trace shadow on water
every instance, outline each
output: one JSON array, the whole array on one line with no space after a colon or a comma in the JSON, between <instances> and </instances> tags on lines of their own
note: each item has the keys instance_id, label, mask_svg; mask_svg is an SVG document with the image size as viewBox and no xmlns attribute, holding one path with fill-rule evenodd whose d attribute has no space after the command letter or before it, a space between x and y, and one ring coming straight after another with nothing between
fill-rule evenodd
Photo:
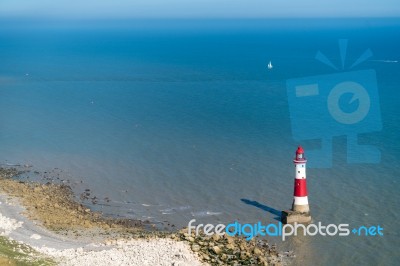
<instances>
[{"instance_id":1,"label":"shadow on water","mask_svg":"<svg viewBox=\"0 0 400 266\"><path fill-rule=\"evenodd\" d=\"M273 218L274 220L281 221L281 211L273 208L269 206L262 204L256 201L254 201L247 199L243 199L243 198L240 200L246 204L251 205L260 209L264 211L266 211L276 216L276 217Z\"/></svg>"}]
</instances>

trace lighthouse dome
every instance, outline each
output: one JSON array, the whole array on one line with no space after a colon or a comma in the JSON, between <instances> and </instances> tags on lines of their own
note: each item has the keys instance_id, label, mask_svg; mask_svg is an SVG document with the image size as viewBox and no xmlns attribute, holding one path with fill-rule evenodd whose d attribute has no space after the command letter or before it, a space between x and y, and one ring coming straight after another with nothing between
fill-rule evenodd
<instances>
[{"instance_id":1,"label":"lighthouse dome","mask_svg":"<svg viewBox=\"0 0 400 266\"><path fill-rule=\"evenodd\" d=\"M298 146L296 153L297 154L303 154L304 152L303 148L300 146Z\"/></svg>"}]
</instances>

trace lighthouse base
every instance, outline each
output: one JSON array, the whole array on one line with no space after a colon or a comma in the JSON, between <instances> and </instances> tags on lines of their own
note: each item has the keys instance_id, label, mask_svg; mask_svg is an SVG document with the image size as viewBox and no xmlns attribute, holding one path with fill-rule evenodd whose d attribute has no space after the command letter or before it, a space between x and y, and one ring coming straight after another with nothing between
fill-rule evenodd
<instances>
[{"instance_id":1,"label":"lighthouse base","mask_svg":"<svg viewBox=\"0 0 400 266\"><path fill-rule=\"evenodd\" d=\"M309 213L310 211L309 205L307 204L302 205L298 205L293 202L292 207L292 211L296 212L305 213Z\"/></svg>"},{"instance_id":2,"label":"lighthouse base","mask_svg":"<svg viewBox=\"0 0 400 266\"><path fill-rule=\"evenodd\" d=\"M286 211L282 211L281 216L281 222L284 224L292 224L296 222L296 223L305 224L311 223L312 219L310 212L301 212L289 210L284 210Z\"/></svg>"}]
</instances>

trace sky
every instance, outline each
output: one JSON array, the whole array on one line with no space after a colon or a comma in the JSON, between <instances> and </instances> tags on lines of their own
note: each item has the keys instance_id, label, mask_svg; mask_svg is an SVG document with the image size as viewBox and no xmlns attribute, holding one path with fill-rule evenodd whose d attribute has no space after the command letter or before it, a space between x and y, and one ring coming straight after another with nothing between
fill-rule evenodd
<instances>
[{"instance_id":1,"label":"sky","mask_svg":"<svg viewBox=\"0 0 400 266\"><path fill-rule=\"evenodd\" d=\"M129 18L262 18L334 17L400 17L400 0L283 0L0 0L0 17L5 18L58 18L62 19L87 18L97 19L118 18L122 19Z\"/></svg>"}]
</instances>

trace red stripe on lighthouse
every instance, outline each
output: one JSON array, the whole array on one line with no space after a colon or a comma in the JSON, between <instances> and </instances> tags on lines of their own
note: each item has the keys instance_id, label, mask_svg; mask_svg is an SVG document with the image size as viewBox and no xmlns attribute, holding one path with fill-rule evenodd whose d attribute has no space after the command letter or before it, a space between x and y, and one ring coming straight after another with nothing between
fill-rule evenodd
<instances>
[{"instance_id":1,"label":"red stripe on lighthouse","mask_svg":"<svg viewBox=\"0 0 400 266\"><path fill-rule=\"evenodd\" d=\"M294 196L299 197L308 196L306 183L306 179L295 179L294 188Z\"/></svg>"}]
</instances>

